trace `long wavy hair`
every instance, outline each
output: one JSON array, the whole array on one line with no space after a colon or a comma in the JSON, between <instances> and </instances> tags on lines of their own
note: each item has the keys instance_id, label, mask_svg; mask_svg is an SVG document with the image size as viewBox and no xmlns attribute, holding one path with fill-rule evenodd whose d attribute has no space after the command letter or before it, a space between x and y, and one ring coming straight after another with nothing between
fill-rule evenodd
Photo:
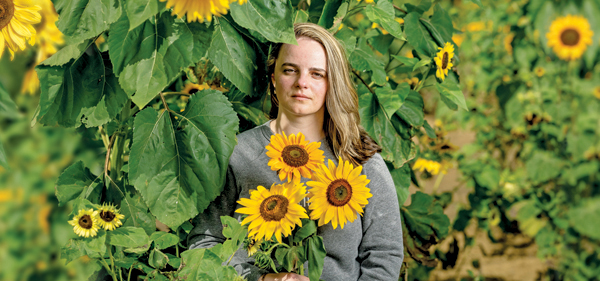
<instances>
[{"instance_id":1,"label":"long wavy hair","mask_svg":"<svg viewBox=\"0 0 600 281\"><path fill-rule=\"evenodd\" d=\"M323 130L335 156L339 157L356 165L362 165L374 154L381 151L380 147L366 132L360 124L360 116L358 110L358 96L350 76L350 67L344 49L334 36L325 29L318 25L310 23L295 23L294 28L296 38L307 37L320 43L326 51L328 88L325 101L326 108L324 117ZM274 73L276 63L282 44L278 43L274 46L267 62L268 78ZM269 88L271 99L271 108L268 118L273 119L277 118L279 108L274 86L271 82Z\"/></svg>"}]
</instances>

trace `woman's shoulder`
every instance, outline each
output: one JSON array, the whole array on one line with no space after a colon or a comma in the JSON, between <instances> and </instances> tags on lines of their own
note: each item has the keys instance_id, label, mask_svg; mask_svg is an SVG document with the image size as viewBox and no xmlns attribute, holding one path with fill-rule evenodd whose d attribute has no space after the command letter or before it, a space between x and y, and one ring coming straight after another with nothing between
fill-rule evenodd
<instances>
[{"instance_id":1,"label":"woman's shoulder","mask_svg":"<svg viewBox=\"0 0 600 281\"><path fill-rule=\"evenodd\" d=\"M266 122L265 124L258 126L243 132L237 135L237 144L232 154L230 162L239 160L243 159L248 160L254 159L265 150L265 148L269 141L266 130L270 130Z\"/></svg>"}]
</instances>

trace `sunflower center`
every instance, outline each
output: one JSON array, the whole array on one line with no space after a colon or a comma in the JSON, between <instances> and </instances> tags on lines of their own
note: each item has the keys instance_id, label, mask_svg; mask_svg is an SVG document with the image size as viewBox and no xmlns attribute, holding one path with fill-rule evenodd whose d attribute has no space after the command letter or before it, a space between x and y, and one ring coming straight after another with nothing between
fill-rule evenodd
<instances>
[{"instance_id":1,"label":"sunflower center","mask_svg":"<svg viewBox=\"0 0 600 281\"><path fill-rule=\"evenodd\" d=\"M296 145L288 145L283 149L282 154L283 161L288 165L294 167L299 167L303 166L307 163L309 159L309 155L305 149L300 146Z\"/></svg>"},{"instance_id":2,"label":"sunflower center","mask_svg":"<svg viewBox=\"0 0 600 281\"><path fill-rule=\"evenodd\" d=\"M0 30L2 29L9 24L14 15L14 4L12 0L0 0Z\"/></svg>"},{"instance_id":3,"label":"sunflower center","mask_svg":"<svg viewBox=\"0 0 600 281\"><path fill-rule=\"evenodd\" d=\"M84 215L79 219L78 223L80 227L87 229L91 229L93 225L93 222L90 216L88 215Z\"/></svg>"},{"instance_id":4,"label":"sunflower center","mask_svg":"<svg viewBox=\"0 0 600 281\"><path fill-rule=\"evenodd\" d=\"M260 206L260 212L265 221L278 221L284 218L287 212L287 207L288 209L289 202L287 198L281 195L272 195L263 201Z\"/></svg>"},{"instance_id":5,"label":"sunflower center","mask_svg":"<svg viewBox=\"0 0 600 281\"><path fill-rule=\"evenodd\" d=\"M110 222L113 221L115 217L116 217L114 213L110 211L101 211L100 214L100 218L106 222Z\"/></svg>"},{"instance_id":6,"label":"sunflower center","mask_svg":"<svg viewBox=\"0 0 600 281\"><path fill-rule=\"evenodd\" d=\"M573 46L577 45L580 39L580 35L578 31L574 29L567 29L562 32L560 37L563 44L569 46Z\"/></svg>"},{"instance_id":7,"label":"sunflower center","mask_svg":"<svg viewBox=\"0 0 600 281\"><path fill-rule=\"evenodd\" d=\"M444 52L443 54L442 61L442 69L446 69L448 65L448 52Z\"/></svg>"},{"instance_id":8,"label":"sunflower center","mask_svg":"<svg viewBox=\"0 0 600 281\"><path fill-rule=\"evenodd\" d=\"M336 206L344 206L349 202L352 197L352 189L349 183L344 179L337 179L332 182L328 187L327 192L327 199L330 204Z\"/></svg>"}]
</instances>

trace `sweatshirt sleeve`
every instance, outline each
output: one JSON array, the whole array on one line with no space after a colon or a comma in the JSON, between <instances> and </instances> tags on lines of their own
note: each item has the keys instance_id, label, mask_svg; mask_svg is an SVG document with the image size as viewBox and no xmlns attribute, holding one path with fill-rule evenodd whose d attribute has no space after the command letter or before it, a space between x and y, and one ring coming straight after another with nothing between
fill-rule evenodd
<instances>
[{"instance_id":1,"label":"sweatshirt sleeve","mask_svg":"<svg viewBox=\"0 0 600 281\"><path fill-rule=\"evenodd\" d=\"M402 226L398 201L394 183L388 169L380 155L376 154L365 166L365 172L370 182L367 186L371 189L372 196L369 200L368 204L365 208L364 216L362 221L363 227L363 238L359 247L358 258L361 265L361 275L359 280L398 280L404 255L402 235Z\"/></svg>"},{"instance_id":2,"label":"sweatshirt sleeve","mask_svg":"<svg viewBox=\"0 0 600 281\"><path fill-rule=\"evenodd\" d=\"M214 201L210 203L206 210L198 215L193 220L194 227L188 235L188 241L189 249L202 248L209 248L213 247L219 243L223 243L226 239L222 234L223 227L220 218L222 216L230 216L240 220L240 216L235 213L239 193L231 167L227 171L226 183L223 191ZM240 275L251 281L256 280L264 273L266 272L255 266L252 258L247 257L247 253L241 244L240 249L236 252L229 265L233 266Z\"/></svg>"}]
</instances>

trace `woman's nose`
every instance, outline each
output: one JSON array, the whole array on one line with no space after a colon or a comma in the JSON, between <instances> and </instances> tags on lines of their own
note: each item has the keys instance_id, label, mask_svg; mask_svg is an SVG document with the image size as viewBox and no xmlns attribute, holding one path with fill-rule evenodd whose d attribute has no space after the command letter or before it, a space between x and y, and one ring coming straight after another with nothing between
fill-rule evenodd
<instances>
[{"instance_id":1,"label":"woman's nose","mask_svg":"<svg viewBox=\"0 0 600 281\"><path fill-rule=\"evenodd\" d=\"M297 81L296 80L298 87L302 88L306 88L308 85L308 83L309 75L304 73L300 73L298 76Z\"/></svg>"}]
</instances>

